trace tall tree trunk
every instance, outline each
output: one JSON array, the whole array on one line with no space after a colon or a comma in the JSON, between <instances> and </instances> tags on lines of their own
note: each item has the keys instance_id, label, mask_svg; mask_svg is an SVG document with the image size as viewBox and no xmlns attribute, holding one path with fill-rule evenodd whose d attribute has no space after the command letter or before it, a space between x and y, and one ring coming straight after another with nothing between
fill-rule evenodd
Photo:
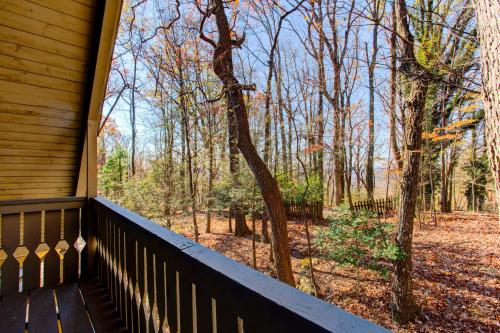
<instances>
[{"instance_id":1,"label":"tall tree trunk","mask_svg":"<svg viewBox=\"0 0 500 333\"><path fill-rule=\"evenodd\" d=\"M137 55L134 55L134 65L131 92L130 114L131 130L131 171L130 176L133 177L136 173L136 138L137 134L136 125L136 106L135 95L137 75Z\"/></svg>"},{"instance_id":2,"label":"tall tree trunk","mask_svg":"<svg viewBox=\"0 0 500 333\"><path fill-rule=\"evenodd\" d=\"M324 179L324 155L323 151L324 139L324 96L326 89L326 78L324 62L325 48L325 37L323 29L319 29L318 54L317 53L318 73L319 89L318 100L317 123L318 131L317 138L319 149L317 153L318 157L318 162L316 172L319 176L319 182L323 187ZM322 0L318 1L318 9L317 24L322 24L319 17L323 20L322 7Z\"/></svg>"},{"instance_id":3,"label":"tall tree trunk","mask_svg":"<svg viewBox=\"0 0 500 333\"><path fill-rule=\"evenodd\" d=\"M276 88L278 100L278 117L280 129L281 151L281 171L287 178L288 176L287 150L287 140L285 128L284 117L285 106L282 94L282 87L283 83L282 80L282 76L281 55L278 48L277 56L278 60L278 65L276 69L275 76Z\"/></svg>"},{"instance_id":4,"label":"tall tree trunk","mask_svg":"<svg viewBox=\"0 0 500 333\"><path fill-rule=\"evenodd\" d=\"M265 162L261 159L252 142L249 129L248 116L242 92L242 87L234 75L234 70L232 56L232 47L240 45L244 40L234 41L231 37L231 29L224 8L224 2L220 0L213 0L213 14L215 15L219 39L216 44L211 41L215 48L213 56L213 70L223 84L227 101L228 113L234 113L236 122L238 146L254 175L271 218L273 240L272 245L274 254L275 266L278 279L293 286L295 285L291 264L288 236L286 212L278 185L269 170Z\"/></svg>"},{"instance_id":5,"label":"tall tree trunk","mask_svg":"<svg viewBox=\"0 0 500 333\"><path fill-rule=\"evenodd\" d=\"M176 62L178 65L178 75L179 93L181 113L183 130L185 139L187 160L188 181L190 196L190 202L193 226L194 237L196 242L198 242L199 231L197 222L196 199L196 191L193 173L193 165L191 149L191 138L190 136L188 106L186 98L186 93L183 68L182 51L180 47L175 50L177 59Z\"/></svg>"},{"instance_id":6,"label":"tall tree trunk","mask_svg":"<svg viewBox=\"0 0 500 333\"><path fill-rule=\"evenodd\" d=\"M391 146L397 166L398 170L402 172L403 164L397 138L396 123L396 115L397 83L397 39L396 35L397 27L397 23L396 2L393 0L392 7L392 29L390 39L390 125L389 123L390 131L390 138Z\"/></svg>"},{"instance_id":7,"label":"tall tree trunk","mask_svg":"<svg viewBox=\"0 0 500 333\"><path fill-rule=\"evenodd\" d=\"M206 233L211 233L211 223L213 200L213 189L214 167L214 155L213 132L213 127L214 125L213 120L213 116L209 111L207 114L208 140L208 155L209 160L208 175L208 198L207 202L206 223Z\"/></svg>"},{"instance_id":8,"label":"tall tree trunk","mask_svg":"<svg viewBox=\"0 0 500 333\"><path fill-rule=\"evenodd\" d=\"M267 167L271 166L270 165L271 153L271 114L270 110L271 98L272 72L272 69L273 68L269 67L269 70L266 85L265 105L264 122L264 141L263 156L263 160ZM269 236L268 225L268 221L269 215L265 209L262 222L261 229L262 241L266 243L270 242ZM269 62L270 67L273 62L273 59L270 58Z\"/></svg>"},{"instance_id":9,"label":"tall tree trunk","mask_svg":"<svg viewBox=\"0 0 500 333\"><path fill-rule=\"evenodd\" d=\"M395 273L392 285L392 307L395 320L403 325L415 319L417 309L412 290L412 246L413 226L418 190L418 184L422 136L422 128L425 100L428 84L428 74L417 61L414 51L414 38L410 30L408 14L405 0L397 0L398 24L398 31L401 38L401 60L400 71L407 85L407 93L405 97L405 110L406 116L405 120L404 151L405 155L401 183L401 191L400 206L398 216L396 244L405 257L395 260Z\"/></svg>"},{"instance_id":10,"label":"tall tree trunk","mask_svg":"<svg viewBox=\"0 0 500 333\"><path fill-rule=\"evenodd\" d=\"M500 2L496 0L491 1L487 0L475 0L479 37L481 49L482 77L486 127L486 137L491 171L495 182L497 208L500 217Z\"/></svg>"},{"instance_id":11,"label":"tall tree trunk","mask_svg":"<svg viewBox=\"0 0 500 333\"><path fill-rule=\"evenodd\" d=\"M229 153L229 163L231 179L231 184L233 188L240 188L241 184L239 178L239 157L236 119L233 111L229 111L227 114L228 123ZM239 204L233 201L232 201L230 208L233 218L234 216L235 226L234 230L236 236L248 236L251 232L246 223L245 214L241 209Z\"/></svg>"},{"instance_id":12,"label":"tall tree trunk","mask_svg":"<svg viewBox=\"0 0 500 333\"><path fill-rule=\"evenodd\" d=\"M369 90L369 106L368 129L368 148L366 166L366 182L368 198L373 199L373 194L375 185L374 170L375 131L374 125L375 111L375 70L377 58L378 48L379 11L379 0L375 0L372 5L371 11L372 19L374 20L374 24L372 34L372 52L371 59L368 58L368 46L366 46L366 54L368 66Z\"/></svg>"},{"instance_id":13,"label":"tall tree trunk","mask_svg":"<svg viewBox=\"0 0 500 333\"><path fill-rule=\"evenodd\" d=\"M173 117L167 116L166 110L162 108L164 128L164 168L165 186L164 209L164 213L166 217L167 223L167 227L170 231L171 227L172 201L172 182L173 160L173 144L174 140L173 131Z\"/></svg>"}]
</instances>

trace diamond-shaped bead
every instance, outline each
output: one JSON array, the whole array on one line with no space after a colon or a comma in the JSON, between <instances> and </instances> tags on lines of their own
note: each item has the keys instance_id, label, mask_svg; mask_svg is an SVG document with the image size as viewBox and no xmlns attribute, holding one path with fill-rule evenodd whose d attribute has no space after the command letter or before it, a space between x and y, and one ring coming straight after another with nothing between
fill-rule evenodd
<instances>
[{"instance_id":1,"label":"diamond-shaped bead","mask_svg":"<svg viewBox=\"0 0 500 333\"><path fill-rule=\"evenodd\" d=\"M13 254L13 255L19 263L21 266L28 255L29 254L29 250L24 246L21 246L17 247Z\"/></svg>"},{"instance_id":2,"label":"diamond-shaped bead","mask_svg":"<svg viewBox=\"0 0 500 333\"><path fill-rule=\"evenodd\" d=\"M149 299L147 291L146 290L143 300L143 308L145 316L146 322L148 322L151 314L150 309L151 311L150 306Z\"/></svg>"},{"instance_id":3,"label":"diamond-shaped bead","mask_svg":"<svg viewBox=\"0 0 500 333\"><path fill-rule=\"evenodd\" d=\"M165 316L162 327L162 333L170 333L169 325L168 324L168 320L167 316Z\"/></svg>"},{"instance_id":4,"label":"diamond-shaped bead","mask_svg":"<svg viewBox=\"0 0 500 333\"><path fill-rule=\"evenodd\" d=\"M122 283L123 273L121 267L121 263L119 263L118 268L118 279L120 285Z\"/></svg>"},{"instance_id":5,"label":"diamond-shaped bead","mask_svg":"<svg viewBox=\"0 0 500 333\"><path fill-rule=\"evenodd\" d=\"M128 286L128 276L127 271L128 270L124 269L123 274L123 281L124 289L127 290Z\"/></svg>"},{"instance_id":6,"label":"diamond-shaped bead","mask_svg":"<svg viewBox=\"0 0 500 333\"><path fill-rule=\"evenodd\" d=\"M40 244L39 244L35 251L36 254L40 260L44 260L43 259L47 254L50 250L50 248L47 243L42 243Z\"/></svg>"},{"instance_id":7,"label":"diamond-shaped bead","mask_svg":"<svg viewBox=\"0 0 500 333\"><path fill-rule=\"evenodd\" d=\"M56 251L60 257L62 259L69 248L69 244L64 240L60 240L57 244L55 248Z\"/></svg>"},{"instance_id":8,"label":"diamond-shaped bead","mask_svg":"<svg viewBox=\"0 0 500 333\"><path fill-rule=\"evenodd\" d=\"M128 286L131 299L133 299L134 295L134 291L133 284L131 278L129 280Z\"/></svg>"},{"instance_id":9,"label":"diamond-shaped bead","mask_svg":"<svg viewBox=\"0 0 500 333\"><path fill-rule=\"evenodd\" d=\"M86 243L84 239L80 236L79 236L76 241L75 240L74 246L79 253L81 253L85 247L86 245Z\"/></svg>"},{"instance_id":10,"label":"diamond-shaped bead","mask_svg":"<svg viewBox=\"0 0 500 333\"><path fill-rule=\"evenodd\" d=\"M156 302L155 302L152 309L151 315L152 315L154 331L156 333L160 332L159 331L160 320L159 315L158 308Z\"/></svg>"},{"instance_id":11,"label":"diamond-shaped bead","mask_svg":"<svg viewBox=\"0 0 500 333\"><path fill-rule=\"evenodd\" d=\"M8 256L6 252L2 249L0 249L0 269L7 258Z\"/></svg>"},{"instance_id":12,"label":"diamond-shaped bead","mask_svg":"<svg viewBox=\"0 0 500 333\"><path fill-rule=\"evenodd\" d=\"M136 283L135 289L134 294L135 292L135 298L137 303L138 311L140 308L141 302L141 300L142 302L140 289L138 283Z\"/></svg>"}]
</instances>

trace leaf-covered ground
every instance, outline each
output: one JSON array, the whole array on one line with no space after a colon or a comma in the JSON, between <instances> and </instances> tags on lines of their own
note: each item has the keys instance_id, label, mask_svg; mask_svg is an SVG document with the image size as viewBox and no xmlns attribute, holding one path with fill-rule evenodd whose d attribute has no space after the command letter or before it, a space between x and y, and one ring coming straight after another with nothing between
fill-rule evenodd
<instances>
[{"instance_id":1,"label":"leaf-covered ground","mask_svg":"<svg viewBox=\"0 0 500 333\"><path fill-rule=\"evenodd\" d=\"M320 297L350 312L361 316L398 332L500 332L500 238L498 218L494 214L464 212L437 215L437 226L433 225L428 216L422 225L416 224L414 234L414 291L422 313L416 322L405 328L398 328L392 323L389 306L390 296L390 280L382 278L372 271L338 267L334 262L323 259L315 250L313 255L315 276L319 290ZM227 219L215 218L212 222L212 233L205 234L204 215L199 215L200 233L200 243L242 263L252 267L252 255L251 238L239 238L229 233ZM307 247L304 224L298 221L289 221L289 236L295 277L300 289L309 292L313 290L306 261ZM269 275L274 275L269 259L269 245L257 241L257 269ZM173 230L192 238L190 217L175 218ZM325 226L312 226L313 234ZM260 232L260 224L258 220L256 230Z\"/></svg>"}]
</instances>

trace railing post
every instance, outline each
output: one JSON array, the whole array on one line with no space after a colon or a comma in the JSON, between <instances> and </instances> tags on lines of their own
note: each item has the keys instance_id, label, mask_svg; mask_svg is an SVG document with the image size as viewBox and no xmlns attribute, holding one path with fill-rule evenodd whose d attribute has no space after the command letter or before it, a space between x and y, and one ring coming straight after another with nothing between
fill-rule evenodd
<instances>
[{"instance_id":1,"label":"railing post","mask_svg":"<svg viewBox=\"0 0 500 333\"><path fill-rule=\"evenodd\" d=\"M97 212L93 209L90 197L87 200L86 208L82 210L82 236L86 242L86 245L82 253L81 266L81 277L88 280L97 277L97 262L96 258L97 246Z\"/></svg>"}]
</instances>

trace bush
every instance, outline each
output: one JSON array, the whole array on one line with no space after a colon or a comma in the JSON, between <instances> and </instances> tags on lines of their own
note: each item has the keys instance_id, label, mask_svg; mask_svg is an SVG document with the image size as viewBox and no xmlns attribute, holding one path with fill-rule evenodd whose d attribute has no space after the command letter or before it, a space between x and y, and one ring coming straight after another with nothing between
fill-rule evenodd
<instances>
[{"instance_id":1,"label":"bush","mask_svg":"<svg viewBox=\"0 0 500 333\"><path fill-rule=\"evenodd\" d=\"M240 186L236 187L231 184L230 177L229 175L216 183L215 183L212 191L212 195L207 199L211 200L213 209L220 211L228 208L233 204L239 207L245 214L258 213L262 213L263 201L259 190L252 177L247 174L240 174L239 178L240 182Z\"/></svg>"},{"instance_id":2,"label":"bush","mask_svg":"<svg viewBox=\"0 0 500 333\"><path fill-rule=\"evenodd\" d=\"M123 186L127 179L128 157L127 152L123 146L117 145L111 153L103 166L99 171L99 184L104 196L113 199L120 198L123 194Z\"/></svg>"},{"instance_id":3,"label":"bush","mask_svg":"<svg viewBox=\"0 0 500 333\"><path fill-rule=\"evenodd\" d=\"M284 176L280 175L277 176L277 180L284 200L300 203L305 200L307 202L317 202L323 200L323 185L318 174L311 174L308 178L309 185L306 192L306 188L307 184L305 181L299 182L290 180ZM304 192L307 193L304 199Z\"/></svg>"},{"instance_id":4,"label":"bush","mask_svg":"<svg viewBox=\"0 0 500 333\"><path fill-rule=\"evenodd\" d=\"M351 212L346 206L333 210L334 217L328 219L329 225L327 229L319 232L315 239L315 243L325 256L335 261L342 266L350 266L367 268L376 272L385 277L388 275L388 270L385 264L388 260L393 260L401 258L402 254L392 239L391 234L393 227L391 223L383 223L378 219L376 214L366 211L356 212Z\"/></svg>"}]
</instances>

